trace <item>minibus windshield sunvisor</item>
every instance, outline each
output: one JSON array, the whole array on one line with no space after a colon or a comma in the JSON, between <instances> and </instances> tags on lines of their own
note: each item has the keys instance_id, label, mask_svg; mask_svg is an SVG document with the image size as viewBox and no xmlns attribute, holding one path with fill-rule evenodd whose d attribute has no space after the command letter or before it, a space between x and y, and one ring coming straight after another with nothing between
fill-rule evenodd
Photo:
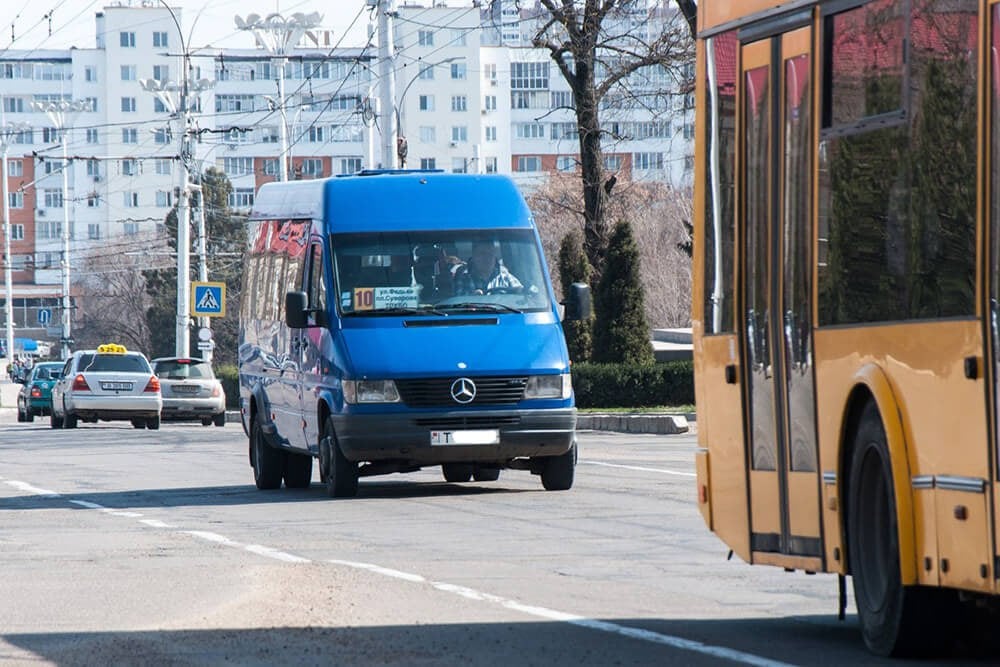
<instances>
[{"instance_id":1,"label":"minibus windshield sunvisor","mask_svg":"<svg viewBox=\"0 0 1000 667\"><path fill-rule=\"evenodd\" d=\"M460 312L518 313L549 311L552 307L543 259L533 229L505 229L441 230L336 234L331 235L338 310L343 316L420 315L444 316Z\"/></svg>"}]
</instances>

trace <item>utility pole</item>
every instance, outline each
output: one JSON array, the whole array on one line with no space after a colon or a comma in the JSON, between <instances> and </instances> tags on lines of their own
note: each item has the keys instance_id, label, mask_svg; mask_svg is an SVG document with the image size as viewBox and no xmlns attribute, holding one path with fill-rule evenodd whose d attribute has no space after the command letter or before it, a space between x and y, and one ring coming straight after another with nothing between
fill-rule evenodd
<instances>
[{"instance_id":1,"label":"utility pole","mask_svg":"<svg viewBox=\"0 0 1000 667\"><path fill-rule=\"evenodd\" d=\"M263 18L257 14L250 14L244 19L238 15L234 16L234 21L238 29L251 32L254 36L257 44L268 51L272 57L272 63L277 69L278 110L281 122L280 133L279 181L288 181L288 131L286 111L284 69L290 52L307 32L321 24L322 16L315 12L308 14L299 12L286 17L278 13L272 13Z\"/></svg>"},{"instance_id":2,"label":"utility pole","mask_svg":"<svg viewBox=\"0 0 1000 667\"><path fill-rule=\"evenodd\" d=\"M29 126L25 123L15 124L4 121L0 131L0 144L2 144L2 194L3 198L4 274L6 309L6 345L8 364L13 360L14 348L13 300L12 265L10 248L11 240L11 231L8 183L8 154L10 144L18 133L27 130Z\"/></svg>"},{"instance_id":3,"label":"utility pole","mask_svg":"<svg viewBox=\"0 0 1000 667\"><path fill-rule=\"evenodd\" d=\"M380 81L382 144L382 167L388 169L397 169L397 131L395 115L395 69L392 19L396 15L395 0L378 0Z\"/></svg>"},{"instance_id":4,"label":"utility pole","mask_svg":"<svg viewBox=\"0 0 1000 667\"><path fill-rule=\"evenodd\" d=\"M70 115L91 110L91 105L89 101L80 100L70 101L63 100L55 102L31 102L32 110L45 112L60 135L62 152L62 202L63 214L62 237L63 246L61 263L62 281L62 315L61 360L69 359L73 342L71 335L71 317L72 313L70 267L71 232L69 210L72 200L69 195L68 177L69 173L68 134Z\"/></svg>"}]
</instances>

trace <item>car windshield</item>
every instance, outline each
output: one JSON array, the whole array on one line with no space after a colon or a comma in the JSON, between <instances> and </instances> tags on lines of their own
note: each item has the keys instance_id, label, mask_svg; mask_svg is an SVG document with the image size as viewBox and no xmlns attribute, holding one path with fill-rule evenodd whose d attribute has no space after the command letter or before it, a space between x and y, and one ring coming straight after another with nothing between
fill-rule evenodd
<instances>
[{"instance_id":1,"label":"car windshield","mask_svg":"<svg viewBox=\"0 0 1000 667\"><path fill-rule=\"evenodd\" d=\"M147 373L151 372L148 363L144 357L133 354L100 354L86 353L81 355L78 366L79 372L126 372Z\"/></svg>"},{"instance_id":2,"label":"car windshield","mask_svg":"<svg viewBox=\"0 0 1000 667\"><path fill-rule=\"evenodd\" d=\"M62 364L45 364L36 366L32 380L55 380L60 378L62 373Z\"/></svg>"},{"instance_id":3,"label":"car windshield","mask_svg":"<svg viewBox=\"0 0 1000 667\"><path fill-rule=\"evenodd\" d=\"M154 362L154 371L160 378L169 379L210 379L215 377L209 363L202 361L184 359L186 360L163 360Z\"/></svg>"},{"instance_id":4,"label":"car windshield","mask_svg":"<svg viewBox=\"0 0 1000 667\"><path fill-rule=\"evenodd\" d=\"M508 313L550 310L551 304L544 269L533 231L529 229L476 230L358 233L332 236L339 310L350 316L385 315L450 314L460 312Z\"/></svg>"}]
</instances>

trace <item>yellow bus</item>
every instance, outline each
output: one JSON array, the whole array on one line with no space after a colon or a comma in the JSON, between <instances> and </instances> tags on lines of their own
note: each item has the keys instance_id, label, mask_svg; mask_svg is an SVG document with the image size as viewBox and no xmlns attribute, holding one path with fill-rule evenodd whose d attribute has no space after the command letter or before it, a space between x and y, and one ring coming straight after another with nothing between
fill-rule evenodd
<instances>
[{"instance_id":1,"label":"yellow bus","mask_svg":"<svg viewBox=\"0 0 1000 667\"><path fill-rule=\"evenodd\" d=\"M998 468L1000 221L1000 0L703 0L699 3L693 320L699 448L696 458L699 507L710 529L747 563L840 574L841 613L845 606L844 577L851 575L862 635L871 652L899 656L947 648L963 618L978 620L1000 601L1000 478Z\"/></svg>"}]
</instances>

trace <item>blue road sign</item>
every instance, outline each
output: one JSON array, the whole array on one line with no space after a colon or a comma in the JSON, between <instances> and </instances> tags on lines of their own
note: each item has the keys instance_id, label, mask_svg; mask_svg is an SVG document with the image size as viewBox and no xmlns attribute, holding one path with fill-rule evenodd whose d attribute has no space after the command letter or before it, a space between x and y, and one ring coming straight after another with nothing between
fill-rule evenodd
<instances>
[{"instance_id":1,"label":"blue road sign","mask_svg":"<svg viewBox=\"0 0 1000 667\"><path fill-rule=\"evenodd\" d=\"M193 282L192 287L192 298L191 315L197 317L225 317L225 283L213 282Z\"/></svg>"},{"instance_id":2,"label":"blue road sign","mask_svg":"<svg viewBox=\"0 0 1000 667\"><path fill-rule=\"evenodd\" d=\"M39 324L43 326L47 325L51 320L52 313L51 309L44 308L37 310L37 320Z\"/></svg>"}]
</instances>

